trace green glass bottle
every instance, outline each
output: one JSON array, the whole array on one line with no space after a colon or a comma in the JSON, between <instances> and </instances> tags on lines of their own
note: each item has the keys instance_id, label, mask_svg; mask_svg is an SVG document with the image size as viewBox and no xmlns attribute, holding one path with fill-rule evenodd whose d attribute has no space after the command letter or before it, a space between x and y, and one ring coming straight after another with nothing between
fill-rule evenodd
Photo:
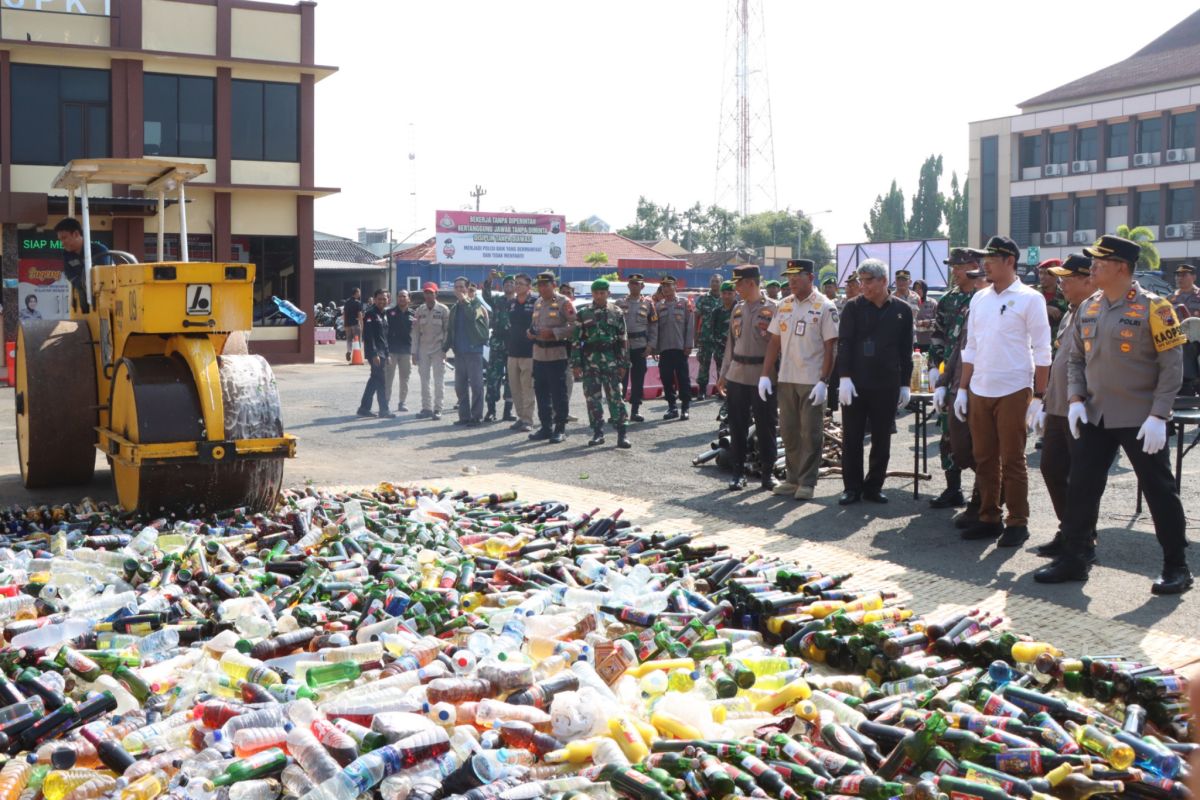
<instances>
[{"instance_id":1,"label":"green glass bottle","mask_svg":"<svg viewBox=\"0 0 1200 800\"><path fill-rule=\"evenodd\" d=\"M283 770L289 760L287 755L281 748L270 748L229 764L224 771L206 783L206 788L210 793L217 787L226 786L239 782L267 776Z\"/></svg>"},{"instance_id":2,"label":"green glass bottle","mask_svg":"<svg viewBox=\"0 0 1200 800\"><path fill-rule=\"evenodd\" d=\"M900 775L907 774L921 764L939 737L949 726L947 719L942 713L935 711L919 728L906 735L895 747L876 771L877 776L890 781Z\"/></svg>"}]
</instances>

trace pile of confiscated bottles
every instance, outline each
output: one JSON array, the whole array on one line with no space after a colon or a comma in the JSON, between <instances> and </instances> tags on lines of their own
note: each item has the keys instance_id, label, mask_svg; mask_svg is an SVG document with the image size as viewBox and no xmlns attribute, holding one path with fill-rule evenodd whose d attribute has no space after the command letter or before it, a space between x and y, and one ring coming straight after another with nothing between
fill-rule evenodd
<instances>
[{"instance_id":1,"label":"pile of confiscated bottles","mask_svg":"<svg viewBox=\"0 0 1200 800\"><path fill-rule=\"evenodd\" d=\"M216 514L205 519L136 521L95 504L0 511L0 668L0 746L9 756L0 771L0 800L64 800L184 798L351 800L362 794L394 799L626 796L642 800L828 797L1007 800L1115 795L1186 800L1187 680L1167 670L1117 655L1069 658L1049 644L1016 634L982 612L923 620L882 592L843 588L848 578L765 557L740 557L688 535L642 531L613 516L571 513L564 504L384 486L350 495L290 492L274 515Z\"/></svg>"}]
</instances>

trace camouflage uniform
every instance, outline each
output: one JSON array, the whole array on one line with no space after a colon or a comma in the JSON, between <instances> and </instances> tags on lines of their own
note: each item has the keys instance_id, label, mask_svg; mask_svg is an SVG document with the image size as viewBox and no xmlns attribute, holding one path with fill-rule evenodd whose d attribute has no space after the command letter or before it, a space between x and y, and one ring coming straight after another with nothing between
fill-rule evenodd
<instances>
[{"instance_id":1,"label":"camouflage uniform","mask_svg":"<svg viewBox=\"0 0 1200 800\"><path fill-rule=\"evenodd\" d=\"M1045 290L1039 287L1039 289L1045 298L1048 312L1051 308L1056 309L1059 311L1057 319L1052 315L1048 313L1048 317L1050 321L1052 347L1056 352L1058 344L1058 328L1063 318L1069 311L1070 307L1064 296L1060 287L1056 287L1053 296L1048 296Z\"/></svg>"},{"instance_id":2,"label":"camouflage uniform","mask_svg":"<svg viewBox=\"0 0 1200 800\"><path fill-rule=\"evenodd\" d=\"M507 380L507 343L510 327L507 298L503 295L497 295L491 291L491 279L484 282L483 291L483 299L492 310L492 326L488 344L489 356L485 373L486 399L489 415L494 417L496 404L500 399L502 390L505 403L505 419L511 417L511 390Z\"/></svg>"},{"instance_id":3,"label":"camouflage uniform","mask_svg":"<svg viewBox=\"0 0 1200 800\"><path fill-rule=\"evenodd\" d=\"M737 303L727 309L723 303L719 302L707 315L708 323L706 338L702 347L706 347L711 350L716 364L718 376L721 369L732 312Z\"/></svg>"},{"instance_id":4,"label":"camouflage uniform","mask_svg":"<svg viewBox=\"0 0 1200 800\"><path fill-rule=\"evenodd\" d=\"M718 350L710 333L712 311L722 306L719 294L715 295L710 292L696 300L695 307L699 320L697 341L699 346L698 353L699 368L697 378L701 398L706 397L708 393L710 363L715 359L717 363L717 371L719 375L724 346L724 336L720 338Z\"/></svg>"},{"instance_id":5,"label":"camouflage uniform","mask_svg":"<svg viewBox=\"0 0 1200 800\"><path fill-rule=\"evenodd\" d=\"M943 366L943 370L949 370L951 361L960 345L960 339L973 293L962 292L957 286L939 298L931 339L928 363L930 367ZM942 434L939 446L942 468L947 474L948 480L956 480L962 470L955 465L951 452L949 426L949 414L944 412L939 417L939 426ZM951 386L947 396L947 407L952 402L954 386Z\"/></svg>"},{"instance_id":6,"label":"camouflage uniform","mask_svg":"<svg viewBox=\"0 0 1200 800\"><path fill-rule=\"evenodd\" d=\"M572 334L571 367L582 371L582 378L590 425L599 437L604 421L603 396L607 397L610 421L618 431L623 431L627 421L626 410L623 401L623 375L630 365L625 315L615 302L609 301L605 308L599 308L590 303L579 308L576 313L576 325Z\"/></svg>"}]
</instances>

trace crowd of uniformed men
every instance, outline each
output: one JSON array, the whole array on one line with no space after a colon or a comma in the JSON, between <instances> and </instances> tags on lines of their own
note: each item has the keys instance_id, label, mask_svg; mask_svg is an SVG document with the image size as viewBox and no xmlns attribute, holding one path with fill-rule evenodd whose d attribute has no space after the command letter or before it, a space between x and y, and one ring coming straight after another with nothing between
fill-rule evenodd
<instances>
[{"instance_id":1,"label":"crowd of uniformed men","mask_svg":"<svg viewBox=\"0 0 1200 800\"><path fill-rule=\"evenodd\" d=\"M437 285L424 286L424 304L413 310L404 291L389 309L386 292L377 292L363 318L363 342L372 373L358 413L369 416L373 396L387 417L395 372L400 372L400 410L405 410L410 361L419 368L423 417L441 418L444 354L454 352L459 425L494 421L503 398L503 419L533 440L564 441L571 385L582 381L592 435L589 446L604 443L605 408L620 448L629 448L628 424L641 421L647 358L657 356L667 409L664 419L688 419L691 405L690 353L699 350L699 393L707 394L713 365L730 432L733 491L743 489L748 438L753 421L761 489L800 500L813 499L825 441L825 417L841 407L841 505L889 502L883 491L897 412L912 403L915 351L927 353L928 382L941 427L940 455L947 488L929 503L935 508L965 507L953 520L965 540L994 540L999 547L1018 547L1030 537L1026 450L1029 431L1041 436L1041 470L1059 525L1055 537L1035 550L1053 561L1033 574L1039 582L1083 581L1095 559L1098 507L1117 449L1124 450L1148 503L1164 562L1153 593L1182 593L1191 587L1183 510L1166 449L1167 425L1188 364L1189 391L1196 392L1197 345L1187 344L1178 316L1200 316L1200 294L1192 265L1176 268L1179 290L1168 299L1144 291L1133 277L1141 247L1110 235L1066 259L1042 262L1036 289L1018 277L1020 251L1011 239L996 235L983 249L953 248L947 261L951 288L935 302L909 273L870 258L847 276L843 296L832 279L817 289L811 260L788 261L785 291L778 281L763 282L757 265L735 267L732 281L713 276L709 292L694 302L676 292L676 278L664 275L654 296L646 296L644 275L627 275L629 295L612 301L607 280L594 280L590 300L576 307L550 272L489 277L479 293L464 277L455 281L456 302L448 307L437 301ZM785 480L776 482L777 433L784 448ZM973 489L963 493L963 471L974 472ZM498 277L503 294L491 291Z\"/></svg>"}]
</instances>

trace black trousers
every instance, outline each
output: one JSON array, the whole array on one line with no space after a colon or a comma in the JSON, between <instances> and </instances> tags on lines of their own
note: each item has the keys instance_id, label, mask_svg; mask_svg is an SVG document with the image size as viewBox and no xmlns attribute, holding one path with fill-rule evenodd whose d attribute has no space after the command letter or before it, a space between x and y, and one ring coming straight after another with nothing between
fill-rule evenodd
<instances>
[{"instance_id":1,"label":"black trousers","mask_svg":"<svg viewBox=\"0 0 1200 800\"><path fill-rule=\"evenodd\" d=\"M383 413L388 410L387 383L385 377L385 367L388 356L382 355L378 366L370 362L370 376L361 399L359 409L361 411L371 411L373 396L377 398L379 413Z\"/></svg>"},{"instance_id":2,"label":"black trousers","mask_svg":"<svg viewBox=\"0 0 1200 800\"><path fill-rule=\"evenodd\" d=\"M689 408L690 398L690 378L688 366L688 353L681 349L665 350L659 354L659 368L665 397L669 406L675 407L677 403L677 398L684 409Z\"/></svg>"},{"instance_id":3,"label":"black trousers","mask_svg":"<svg viewBox=\"0 0 1200 800\"><path fill-rule=\"evenodd\" d=\"M746 458L747 440L751 417L756 427L756 440L758 460L764 476L772 474L777 457L777 412L774 397L764 402L760 397L756 386L727 381L726 386L727 421L730 428L730 446L735 475L743 474Z\"/></svg>"},{"instance_id":4,"label":"black trousers","mask_svg":"<svg viewBox=\"0 0 1200 800\"><path fill-rule=\"evenodd\" d=\"M565 428L568 415L567 385L566 380L568 359L551 361L533 361L533 379L539 422L542 428Z\"/></svg>"},{"instance_id":5,"label":"black trousers","mask_svg":"<svg viewBox=\"0 0 1200 800\"><path fill-rule=\"evenodd\" d=\"M1045 418L1045 426L1040 464L1040 470L1060 526L1066 518L1069 481L1069 477L1073 463L1073 450L1077 441L1071 436L1067 418L1063 416L1047 414Z\"/></svg>"},{"instance_id":6,"label":"black trousers","mask_svg":"<svg viewBox=\"0 0 1200 800\"><path fill-rule=\"evenodd\" d=\"M626 373L623 383L624 388L630 391L630 404L635 408L642 403L644 394L644 384L647 367L646 346L629 349L630 368Z\"/></svg>"},{"instance_id":7,"label":"black trousers","mask_svg":"<svg viewBox=\"0 0 1200 800\"><path fill-rule=\"evenodd\" d=\"M1063 532L1068 553L1080 558L1093 537L1098 518L1099 503L1106 486L1109 470L1119 447L1124 452L1132 466L1148 504L1159 544L1163 552L1165 565L1185 565L1186 532L1184 512L1170 464L1170 448L1166 447L1151 456L1144 452L1135 428L1106 428L1102 425L1080 424L1080 437L1073 452Z\"/></svg>"},{"instance_id":8,"label":"black trousers","mask_svg":"<svg viewBox=\"0 0 1200 800\"><path fill-rule=\"evenodd\" d=\"M859 389L851 405L841 405L843 427L842 474L844 489L848 491L878 491L882 489L890 458L891 431L899 399L899 386L882 389ZM864 480L864 439L868 428L872 437L868 471Z\"/></svg>"}]
</instances>

